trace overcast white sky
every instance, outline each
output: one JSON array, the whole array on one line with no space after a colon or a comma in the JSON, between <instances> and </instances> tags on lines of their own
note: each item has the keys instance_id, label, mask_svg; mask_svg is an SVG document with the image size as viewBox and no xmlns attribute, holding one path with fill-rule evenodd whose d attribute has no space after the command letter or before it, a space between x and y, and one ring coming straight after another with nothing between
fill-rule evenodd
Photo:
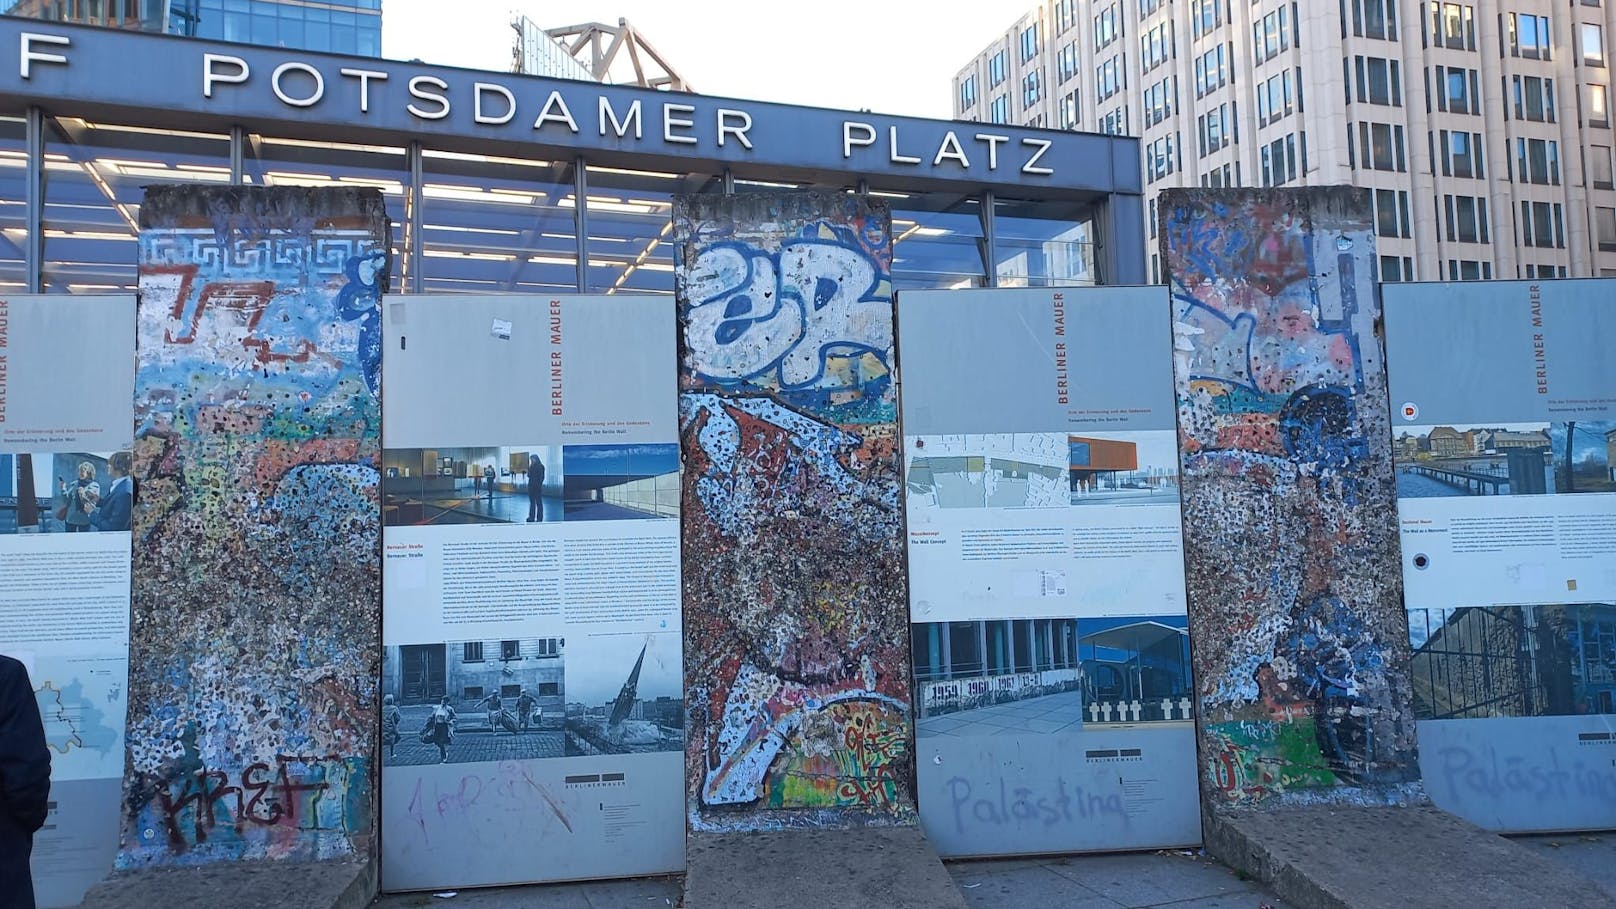
<instances>
[{"instance_id":1,"label":"overcast white sky","mask_svg":"<svg viewBox=\"0 0 1616 909\"><path fill-rule=\"evenodd\" d=\"M694 3L649 0L384 0L383 56L500 71L508 71L514 34L508 24L515 9L547 27L626 18L702 94L814 106L948 119L952 75L1035 3L1031 0L932 0L823 0L802 4L776 4L761 0L700 0Z\"/></svg>"}]
</instances>

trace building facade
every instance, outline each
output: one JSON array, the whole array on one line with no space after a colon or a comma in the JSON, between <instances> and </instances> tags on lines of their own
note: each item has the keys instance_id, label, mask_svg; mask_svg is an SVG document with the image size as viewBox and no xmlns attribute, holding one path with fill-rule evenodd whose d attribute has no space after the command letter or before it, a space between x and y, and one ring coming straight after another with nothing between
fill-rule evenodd
<instances>
[{"instance_id":1,"label":"building facade","mask_svg":"<svg viewBox=\"0 0 1616 909\"><path fill-rule=\"evenodd\" d=\"M14 0L4 14L50 21L78 23L260 45L373 57L381 55L381 0L324 0L315 4L291 0Z\"/></svg>"},{"instance_id":2,"label":"building facade","mask_svg":"<svg viewBox=\"0 0 1616 909\"><path fill-rule=\"evenodd\" d=\"M1616 6L1596 0L1449 3L1408 0L1343 0L1339 3L1219 0L1057 0L1029 10L954 76L953 109L958 118L1140 136L1148 207L1147 239L1154 244L1156 194L1168 186L1286 186L1352 184L1374 190L1379 276L1383 281L1616 276L1616 207L1609 94ZM1161 265L1151 253L1151 280L1161 280Z\"/></svg>"}]
</instances>

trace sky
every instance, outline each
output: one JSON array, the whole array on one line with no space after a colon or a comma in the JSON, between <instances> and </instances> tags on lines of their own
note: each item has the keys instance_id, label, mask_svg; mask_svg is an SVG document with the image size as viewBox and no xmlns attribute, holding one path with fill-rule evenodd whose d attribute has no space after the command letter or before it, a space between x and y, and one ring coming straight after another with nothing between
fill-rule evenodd
<instances>
[{"instance_id":1,"label":"sky","mask_svg":"<svg viewBox=\"0 0 1616 909\"><path fill-rule=\"evenodd\" d=\"M707 0L694 4L650 0L431 0L384 0L383 57L508 72L515 33L509 26L513 8L548 28L596 21L614 24L623 17L701 94L811 106L950 119L952 77L1033 4L1033 0L979 0L973 3L942 3L911 0L820 0L805 7L745 0Z\"/></svg>"}]
</instances>

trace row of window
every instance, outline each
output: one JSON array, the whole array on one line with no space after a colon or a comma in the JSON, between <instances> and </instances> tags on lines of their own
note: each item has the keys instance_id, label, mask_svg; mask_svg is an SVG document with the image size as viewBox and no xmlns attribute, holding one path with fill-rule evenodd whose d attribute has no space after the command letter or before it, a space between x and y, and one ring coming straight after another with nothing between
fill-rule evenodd
<instances>
[{"instance_id":1,"label":"row of window","mask_svg":"<svg viewBox=\"0 0 1616 909\"><path fill-rule=\"evenodd\" d=\"M564 639L554 638L541 638L533 641L534 651L529 655L538 658L556 657L561 655ZM523 657L521 640L501 640L499 644L499 659L503 661L519 660ZM485 643L480 641L463 642L463 662L486 662Z\"/></svg>"}]
</instances>

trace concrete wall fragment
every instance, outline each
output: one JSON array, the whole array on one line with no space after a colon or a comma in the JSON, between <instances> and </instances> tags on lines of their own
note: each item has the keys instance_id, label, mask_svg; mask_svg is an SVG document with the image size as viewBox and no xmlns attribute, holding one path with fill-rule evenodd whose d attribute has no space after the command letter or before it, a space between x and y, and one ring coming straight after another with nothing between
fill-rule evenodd
<instances>
[{"instance_id":1,"label":"concrete wall fragment","mask_svg":"<svg viewBox=\"0 0 1616 909\"><path fill-rule=\"evenodd\" d=\"M1398 532L1370 201L1367 190L1327 188L1298 190L1167 190L1159 203L1162 248L1172 292L1188 603L1198 692L1203 797L1211 806L1325 800L1380 802L1408 797L1418 776L1410 699L1408 635L1402 605Z\"/></svg>"},{"instance_id":2,"label":"concrete wall fragment","mask_svg":"<svg viewBox=\"0 0 1616 909\"><path fill-rule=\"evenodd\" d=\"M124 827L118 865L124 868L252 859L365 857L374 839L374 767L380 592L378 499L380 300L388 281L388 222L378 190L178 187L150 188L141 209L135 471L140 496L133 527L133 592Z\"/></svg>"},{"instance_id":3,"label":"concrete wall fragment","mask_svg":"<svg viewBox=\"0 0 1616 909\"><path fill-rule=\"evenodd\" d=\"M692 830L727 830L913 821L907 599L897 443L890 214L884 205L855 195L806 193L675 197L673 217L681 334L681 428L683 452L683 551L688 801Z\"/></svg>"}]
</instances>

